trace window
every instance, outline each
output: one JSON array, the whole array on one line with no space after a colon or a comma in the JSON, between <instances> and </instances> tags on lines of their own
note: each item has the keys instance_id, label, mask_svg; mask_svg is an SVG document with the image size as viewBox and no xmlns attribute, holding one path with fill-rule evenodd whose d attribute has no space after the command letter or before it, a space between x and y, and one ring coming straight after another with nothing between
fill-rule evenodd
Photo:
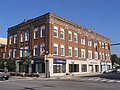
<instances>
[{"instance_id":1,"label":"window","mask_svg":"<svg viewBox=\"0 0 120 90\"><path fill-rule=\"evenodd\" d=\"M97 45L97 41L95 39L94 43L94 47L98 46Z\"/></svg>"},{"instance_id":2,"label":"window","mask_svg":"<svg viewBox=\"0 0 120 90\"><path fill-rule=\"evenodd\" d=\"M58 38L58 27L54 26L54 37Z\"/></svg>"},{"instance_id":3,"label":"window","mask_svg":"<svg viewBox=\"0 0 120 90\"><path fill-rule=\"evenodd\" d=\"M102 41L102 46L100 47L104 48L104 46L105 46L103 42Z\"/></svg>"},{"instance_id":4,"label":"window","mask_svg":"<svg viewBox=\"0 0 120 90\"><path fill-rule=\"evenodd\" d=\"M44 55L45 51L45 43L42 43L40 46L40 56L43 55Z\"/></svg>"},{"instance_id":5,"label":"window","mask_svg":"<svg viewBox=\"0 0 120 90\"><path fill-rule=\"evenodd\" d=\"M17 34L15 34L14 37L14 44L18 43L17 42Z\"/></svg>"},{"instance_id":6,"label":"window","mask_svg":"<svg viewBox=\"0 0 120 90\"><path fill-rule=\"evenodd\" d=\"M72 32L70 31L68 31L68 40L71 41L72 41Z\"/></svg>"},{"instance_id":7,"label":"window","mask_svg":"<svg viewBox=\"0 0 120 90\"><path fill-rule=\"evenodd\" d=\"M81 72L87 72L87 65L85 64L81 64Z\"/></svg>"},{"instance_id":8,"label":"window","mask_svg":"<svg viewBox=\"0 0 120 90\"><path fill-rule=\"evenodd\" d=\"M25 34L25 41L29 41L29 33L28 30Z\"/></svg>"},{"instance_id":9,"label":"window","mask_svg":"<svg viewBox=\"0 0 120 90\"><path fill-rule=\"evenodd\" d=\"M25 57L30 55L27 54L29 54L29 50L28 52L29 46L26 46L25 49L25 53L24 55Z\"/></svg>"},{"instance_id":10,"label":"window","mask_svg":"<svg viewBox=\"0 0 120 90\"><path fill-rule=\"evenodd\" d=\"M14 49L13 52L13 58L16 58L17 54L17 49Z\"/></svg>"},{"instance_id":11,"label":"window","mask_svg":"<svg viewBox=\"0 0 120 90\"><path fill-rule=\"evenodd\" d=\"M9 52L9 57L12 58L12 49L10 49Z\"/></svg>"},{"instance_id":12,"label":"window","mask_svg":"<svg viewBox=\"0 0 120 90\"><path fill-rule=\"evenodd\" d=\"M33 55L36 56L38 56L38 45L34 45L34 51Z\"/></svg>"},{"instance_id":13,"label":"window","mask_svg":"<svg viewBox=\"0 0 120 90\"><path fill-rule=\"evenodd\" d=\"M92 51L90 50L88 50L88 58L91 59L92 59Z\"/></svg>"},{"instance_id":14,"label":"window","mask_svg":"<svg viewBox=\"0 0 120 90\"><path fill-rule=\"evenodd\" d=\"M86 58L85 53L85 49L81 49L81 58Z\"/></svg>"},{"instance_id":15,"label":"window","mask_svg":"<svg viewBox=\"0 0 120 90\"><path fill-rule=\"evenodd\" d=\"M85 37L81 37L81 44L85 45Z\"/></svg>"},{"instance_id":16,"label":"window","mask_svg":"<svg viewBox=\"0 0 120 90\"><path fill-rule=\"evenodd\" d=\"M103 54L99 53L100 57L100 60L102 60L102 55Z\"/></svg>"},{"instance_id":17,"label":"window","mask_svg":"<svg viewBox=\"0 0 120 90\"><path fill-rule=\"evenodd\" d=\"M95 55L95 59L98 59L98 52L95 52L94 57Z\"/></svg>"},{"instance_id":18,"label":"window","mask_svg":"<svg viewBox=\"0 0 120 90\"><path fill-rule=\"evenodd\" d=\"M69 64L69 72L79 72L79 64Z\"/></svg>"},{"instance_id":19,"label":"window","mask_svg":"<svg viewBox=\"0 0 120 90\"><path fill-rule=\"evenodd\" d=\"M60 30L60 38L63 39L64 39L64 29L62 27Z\"/></svg>"},{"instance_id":20,"label":"window","mask_svg":"<svg viewBox=\"0 0 120 90\"><path fill-rule=\"evenodd\" d=\"M58 55L58 44L54 44L54 55Z\"/></svg>"},{"instance_id":21,"label":"window","mask_svg":"<svg viewBox=\"0 0 120 90\"><path fill-rule=\"evenodd\" d=\"M72 47L69 47L68 52L70 57L72 57Z\"/></svg>"},{"instance_id":22,"label":"window","mask_svg":"<svg viewBox=\"0 0 120 90\"><path fill-rule=\"evenodd\" d=\"M38 37L38 28L35 28L34 31L34 39L37 39Z\"/></svg>"},{"instance_id":23,"label":"window","mask_svg":"<svg viewBox=\"0 0 120 90\"><path fill-rule=\"evenodd\" d=\"M20 48L20 57L23 57L24 52L24 48L22 48L24 47Z\"/></svg>"},{"instance_id":24,"label":"window","mask_svg":"<svg viewBox=\"0 0 120 90\"><path fill-rule=\"evenodd\" d=\"M60 46L61 56L64 56L64 51L65 53L64 49L64 45L62 45Z\"/></svg>"},{"instance_id":25,"label":"window","mask_svg":"<svg viewBox=\"0 0 120 90\"><path fill-rule=\"evenodd\" d=\"M88 46L92 46L92 42L91 39L88 39Z\"/></svg>"},{"instance_id":26,"label":"window","mask_svg":"<svg viewBox=\"0 0 120 90\"><path fill-rule=\"evenodd\" d=\"M77 33L74 33L74 42L77 43L78 41L77 37Z\"/></svg>"},{"instance_id":27,"label":"window","mask_svg":"<svg viewBox=\"0 0 120 90\"><path fill-rule=\"evenodd\" d=\"M103 52L102 57L103 61L105 59L104 54Z\"/></svg>"},{"instance_id":28,"label":"window","mask_svg":"<svg viewBox=\"0 0 120 90\"><path fill-rule=\"evenodd\" d=\"M12 36L10 36L10 40L9 43L12 44Z\"/></svg>"},{"instance_id":29,"label":"window","mask_svg":"<svg viewBox=\"0 0 120 90\"><path fill-rule=\"evenodd\" d=\"M24 42L24 32L22 32L21 35L21 42Z\"/></svg>"},{"instance_id":30,"label":"window","mask_svg":"<svg viewBox=\"0 0 120 90\"><path fill-rule=\"evenodd\" d=\"M53 64L53 73L65 73L66 71L66 64Z\"/></svg>"},{"instance_id":31,"label":"window","mask_svg":"<svg viewBox=\"0 0 120 90\"><path fill-rule=\"evenodd\" d=\"M75 57L78 57L78 48L75 48L74 51Z\"/></svg>"},{"instance_id":32,"label":"window","mask_svg":"<svg viewBox=\"0 0 120 90\"><path fill-rule=\"evenodd\" d=\"M41 29L41 37L45 37L46 31L45 26L42 26Z\"/></svg>"},{"instance_id":33,"label":"window","mask_svg":"<svg viewBox=\"0 0 120 90\"><path fill-rule=\"evenodd\" d=\"M100 40L99 42L99 46L101 49L102 46Z\"/></svg>"}]
</instances>

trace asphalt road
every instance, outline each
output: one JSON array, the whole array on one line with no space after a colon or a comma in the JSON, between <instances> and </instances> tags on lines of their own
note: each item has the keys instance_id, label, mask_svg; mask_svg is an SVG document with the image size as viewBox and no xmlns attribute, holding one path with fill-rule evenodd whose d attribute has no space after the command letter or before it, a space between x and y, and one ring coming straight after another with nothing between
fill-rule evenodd
<instances>
[{"instance_id":1,"label":"asphalt road","mask_svg":"<svg viewBox=\"0 0 120 90\"><path fill-rule=\"evenodd\" d=\"M101 83L91 82L93 83L89 82L81 82L69 80L32 80L28 79L22 80L24 79L18 80L19 79L14 80L16 79L13 80L11 79L7 81L0 81L0 90L120 90L120 86L119 83Z\"/></svg>"}]
</instances>

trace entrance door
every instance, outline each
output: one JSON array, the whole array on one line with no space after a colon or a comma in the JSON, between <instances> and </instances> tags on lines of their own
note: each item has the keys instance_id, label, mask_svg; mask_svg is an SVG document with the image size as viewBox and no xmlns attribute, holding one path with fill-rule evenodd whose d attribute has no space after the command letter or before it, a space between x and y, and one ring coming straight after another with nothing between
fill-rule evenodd
<instances>
[{"instance_id":1,"label":"entrance door","mask_svg":"<svg viewBox=\"0 0 120 90\"><path fill-rule=\"evenodd\" d=\"M89 65L89 72L92 73L93 71L93 65Z\"/></svg>"},{"instance_id":2,"label":"entrance door","mask_svg":"<svg viewBox=\"0 0 120 90\"><path fill-rule=\"evenodd\" d=\"M99 65L95 65L95 72L99 72Z\"/></svg>"}]
</instances>

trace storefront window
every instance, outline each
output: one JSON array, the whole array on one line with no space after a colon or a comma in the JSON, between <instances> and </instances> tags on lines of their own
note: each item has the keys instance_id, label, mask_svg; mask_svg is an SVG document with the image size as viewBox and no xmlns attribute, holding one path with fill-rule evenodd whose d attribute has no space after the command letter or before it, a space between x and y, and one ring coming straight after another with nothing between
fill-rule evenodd
<instances>
[{"instance_id":1,"label":"storefront window","mask_svg":"<svg viewBox=\"0 0 120 90\"><path fill-rule=\"evenodd\" d=\"M53 67L53 73L65 73L66 71L66 64L54 64Z\"/></svg>"},{"instance_id":2,"label":"storefront window","mask_svg":"<svg viewBox=\"0 0 120 90\"><path fill-rule=\"evenodd\" d=\"M81 67L81 71L83 72L87 72L87 65L86 64L82 64Z\"/></svg>"},{"instance_id":3,"label":"storefront window","mask_svg":"<svg viewBox=\"0 0 120 90\"><path fill-rule=\"evenodd\" d=\"M69 72L79 72L79 64L69 64Z\"/></svg>"}]
</instances>

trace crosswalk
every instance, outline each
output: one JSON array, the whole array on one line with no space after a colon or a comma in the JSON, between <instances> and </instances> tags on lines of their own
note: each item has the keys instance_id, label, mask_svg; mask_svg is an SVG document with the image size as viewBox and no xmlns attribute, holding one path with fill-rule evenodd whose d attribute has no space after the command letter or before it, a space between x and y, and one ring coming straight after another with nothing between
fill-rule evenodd
<instances>
[{"instance_id":1,"label":"crosswalk","mask_svg":"<svg viewBox=\"0 0 120 90\"><path fill-rule=\"evenodd\" d=\"M74 80L79 81L87 81L98 82L102 82L115 83L120 83L120 80L116 80L108 79L97 77L80 77L82 78L77 78Z\"/></svg>"}]
</instances>

